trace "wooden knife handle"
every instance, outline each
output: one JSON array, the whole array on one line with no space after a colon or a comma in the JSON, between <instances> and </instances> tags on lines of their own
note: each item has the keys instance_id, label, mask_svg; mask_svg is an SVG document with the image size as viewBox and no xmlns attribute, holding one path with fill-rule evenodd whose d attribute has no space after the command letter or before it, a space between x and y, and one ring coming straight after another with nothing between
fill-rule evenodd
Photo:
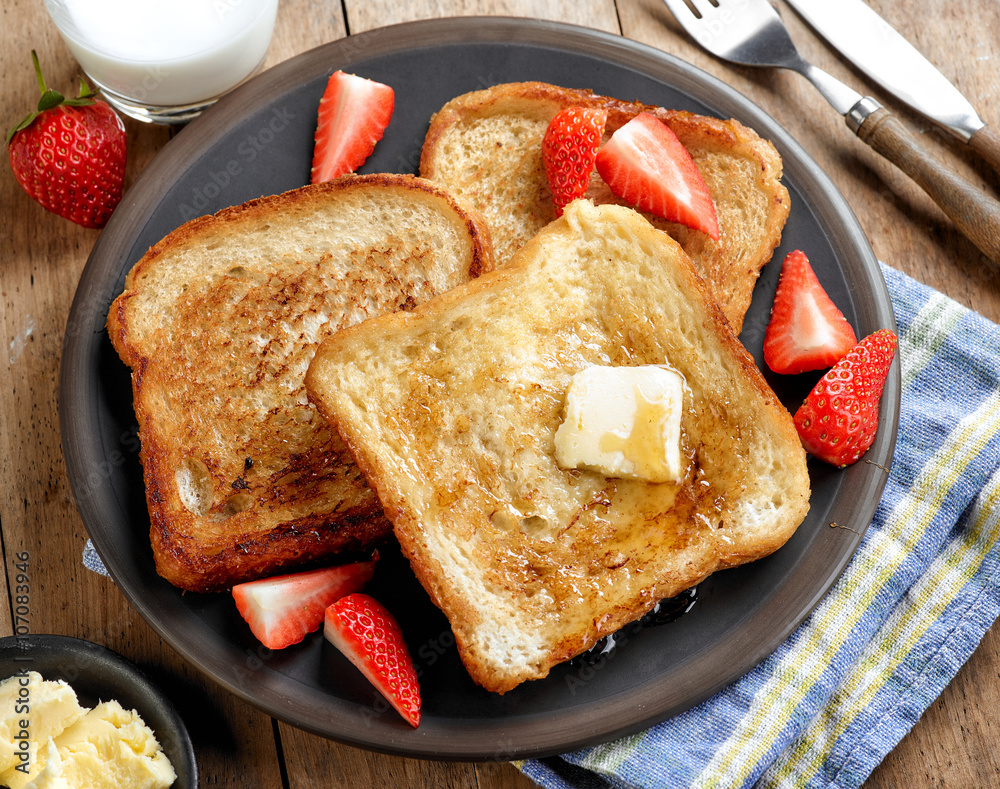
<instances>
[{"instance_id":1,"label":"wooden knife handle","mask_svg":"<svg viewBox=\"0 0 1000 789\"><path fill-rule=\"evenodd\" d=\"M964 234L995 264L1000 265L1000 203L934 159L900 121L881 106L863 121L857 131L858 136L876 151L912 178L938 205Z\"/></svg>"},{"instance_id":2,"label":"wooden knife handle","mask_svg":"<svg viewBox=\"0 0 1000 789\"><path fill-rule=\"evenodd\" d=\"M1000 136L988 126L984 126L971 137L968 144L978 154L991 165L995 172L1000 173Z\"/></svg>"}]
</instances>

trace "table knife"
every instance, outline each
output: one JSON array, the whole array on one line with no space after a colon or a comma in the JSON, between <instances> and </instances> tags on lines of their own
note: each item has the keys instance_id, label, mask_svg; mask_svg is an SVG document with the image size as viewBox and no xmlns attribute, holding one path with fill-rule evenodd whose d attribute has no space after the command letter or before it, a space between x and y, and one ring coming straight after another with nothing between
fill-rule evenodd
<instances>
[{"instance_id":1,"label":"table knife","mask_svg":"<svg viewBox=\"0 0 1000 789\"><path fill-rule=\"evenodd\" d=\"M861 0L786 0L819 34L856 66L898 99L932 120L964 142L992 166L995 171L1000 172L1000 136L984 122L972 105L943 74L869 6Z\"/></svg>"}]
</instances>

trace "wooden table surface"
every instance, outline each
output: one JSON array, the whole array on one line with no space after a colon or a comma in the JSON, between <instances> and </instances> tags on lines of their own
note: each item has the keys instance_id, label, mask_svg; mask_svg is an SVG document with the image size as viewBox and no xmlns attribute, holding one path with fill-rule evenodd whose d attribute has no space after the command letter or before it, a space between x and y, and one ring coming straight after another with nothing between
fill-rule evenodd
<instances>
[{"instance_id":1,"label":"wooden table surface","mask_svg":"<svg viewBox=\"0 0 1000 789\"><path fill-rule=\"evenodd\" d=\"M57 390L64 328L76 284L97 235L48 213L26 197L5 164L0 175L0 285L4 345L0 407L0 533L5 568L10 572L18 552L30 554L30 631L65 634L93 640L121 653L168 686L187 690L177 701L195 741L203 785L217 787L352 787L357 786L518 788L534 785L508 764L439 763L384 756L331 742L278 722L227 693L182 660L130 607L111 580L83 569L79 558L87 535L72 497L61 450ZM282 0L267 66L326 42L389 24L431 17L484 14L542 18L588 26L652 45L697 65L743 92L784 125L831 177L850 203L879 258L994 320L1000 319L998 273L921 191L862 144L804 79L793 73L731 67L715 60L689 42L660 0L342 0ZM994 787L1000 779L1000 629L994 627L949 687L864 785L868 787ZM969 97L986 120L1000 123L1000 4L993 0L870 0L870 4L921 50ZM4 0L0 18L0 72L4 77L3 127L8 129L38 102L29 50L37 49L51 86L74 91L80 70L36 0ZM889 99L831 51L786 7L782 12L803 55L860 91L876 95L908 122L935 154L994 194L1000 186L999 177L957 143ZM126 189L170 138L168 129L126 120L129 150ZM0 635L12 634L12 611L7 584L0 586Z\"/></svg>"}]
</instances>

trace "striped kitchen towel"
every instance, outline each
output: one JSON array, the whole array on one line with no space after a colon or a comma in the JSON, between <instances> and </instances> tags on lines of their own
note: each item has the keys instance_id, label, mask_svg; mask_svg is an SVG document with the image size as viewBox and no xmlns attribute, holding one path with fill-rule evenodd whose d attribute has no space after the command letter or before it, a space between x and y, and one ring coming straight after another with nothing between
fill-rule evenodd
<instances>
[{"instance_id":1,"label":"striped kitchen towel","mask_svg":"<svg viewBox=\"0 0 1000 789\"><path fill-rule=\"evenodd\" d=\"M743 788L812 787L859 787L951 680L997 617L1000 577L1000 327L889 267L883 267L898 322L902 388L901 415L895 455L884 492L873 520L846 571L808 619L763 663L708 701L638 735L560 757L517 763L524 773L543 787Z\"/></svg>"}]
</instances>

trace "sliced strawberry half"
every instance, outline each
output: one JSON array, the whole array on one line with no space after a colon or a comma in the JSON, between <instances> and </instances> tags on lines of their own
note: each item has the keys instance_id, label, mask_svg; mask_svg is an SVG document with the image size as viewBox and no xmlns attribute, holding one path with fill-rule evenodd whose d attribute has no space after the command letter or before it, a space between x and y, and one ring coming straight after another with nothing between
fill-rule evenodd
<instances>
[{"instance_id":1,"label":"sliced strawberry half","mask_svg":"<svg viewBox=\"0 0 1000 789\"><path fill-rule=\"evenodd\" d=\"M897 338L894 332L883 329L868 335L820 379L795 414L794 422L803 445L809 453L837 467L843 467L858 461L873 443L878 427L879 402L897 347Z\"/></svg>"},{"instance_id":2,"label":"sliced strawberry half","mask_svg":"<svg viewBox=\"0 0 1000 789\"><path fill-rule=\"evenodd\" d=\"M372 577L377 556L370 561L284 575L247 582L234 586L232 592L237 608L256 638L269 649L281 649L300 642L309 633L317 630L324 620L326 608L337 599L363 588Z\"/></svg>"},{"instance_id":3,"label":"sliced strawberry half","mask_svg":"<svg viewBox=\"0 0 1000 789\"><path fill-rule=\"evenodd\" d=\"M375 145L382 137L394 111L394 91L390 86L338 70L330 77L319 105L311 175L312 183L328 181L357 170L373 152Z\"/></svg>"},{"instance_id":4,"label":"sliced strawberry half","mask_svg":"<svg viewBox=\"0 0 1000 789\"><path fill-rule=\"evenodd\" d=\"M688 152L670 128L649 113L640 113L616 131L600 150L596 158L596 169L615 195L631 205L661 217L700 230L718 241L720 233L715 206L704 180Z\"/></svg>"},{"instance_id":5,"label":"sliced strawberry half","mask_svg":"<svg viewBox=\"0 0 1000 789\"><path fill-rule=\"evenodd\" d=\"M573 200L582 197L588 189L607 119L607 111L599 108L569 107L557 113L550 122L542 141L542 154L543 164L556 209L557 216L561 216L564 208Z\"/></svg>"},{"instance_id":6,"label":"sliced strawberry half","mask_svg":"<svg viewBox=\"0 0 1000 789\"><path fill-rule=\"evenodd\" d=\"M765 361L772 371L783 374L793 374L830 367L846 355L857 343L855 331L821 285L806 255L800 250L794 250L785 257L764 339L763 352Z\"/></svg>"},{"instance_id":7,"label":"sliced strawberry half","mask_svg":"<svg viewBox=\"0 0 1000 789\"><path fill-rule=\"evenodd\" d=\"M417 727L420 721L421 701L418 677L398 623L383 605L368 595L355 592L340 599L328 607L325 618L324 633L326 638L351 661L411 726Z\"/></svg>"}]
</instances>

